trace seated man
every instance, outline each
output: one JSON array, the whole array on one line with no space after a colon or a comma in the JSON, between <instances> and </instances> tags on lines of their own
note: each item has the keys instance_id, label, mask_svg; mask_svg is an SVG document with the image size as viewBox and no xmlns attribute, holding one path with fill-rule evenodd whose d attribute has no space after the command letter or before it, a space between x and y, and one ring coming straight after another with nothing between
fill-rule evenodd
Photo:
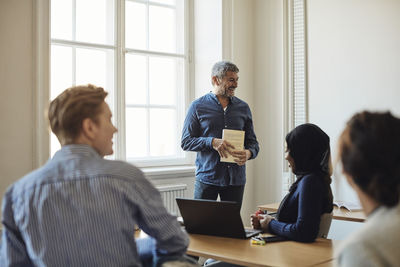
<instances>
[{"instance_id":1,"label":"seated man","mask_svg":"<svg viewBox=\"0 0 400 267\"><path fill-rule=\"evenodd\" d=\"M135 243L134 230L135 224L155 240L154 254L162 258L178 258L184 254L188 245L188 239L174 216L170 215L164 207L159 193L144 176L139 169L125 162L104 159L103 156L113 154L113 135L117 130L111 122L112 113L104 100L107 94L102 88L89 85L69 88L51 102L48 116L52 130L63 146L45 165L22 178L10 187L4 196L2 210L3 226L2 241L0 251L0 266L142 266L138 251L144 251Z\"/></svg>"}]
</instances>

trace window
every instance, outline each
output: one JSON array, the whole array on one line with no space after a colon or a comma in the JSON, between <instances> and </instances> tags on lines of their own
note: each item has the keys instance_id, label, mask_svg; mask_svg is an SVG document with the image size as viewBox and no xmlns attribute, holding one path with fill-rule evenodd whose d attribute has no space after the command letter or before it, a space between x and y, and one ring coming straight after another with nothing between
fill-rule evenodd
<instances>
[{"instance_id":1,"label":"window","mask_svg":"<svg viewBox=\"0 0 400 267\"><path fill-rule=\"evenodd\" d=\"M291 125L293 128L301 124L306 123L307 119L307 75L306 52L306 39L305 0L293 0L291 10L292 23L291 28L291 54L292 62L291 66L292 72L291 82L292 80L291 97L292 104Z\"/></svg>"},{"instance_id":2,"label":"window","mask_svg":"<svg viewBox=\"0 0 400 267\"><path fill-rule=\"evenodd\" d=\"M133 162L140 166L172 165L188 163L186 155L180 148L180 134L189 92L189 77L188 0L50 0L51 35L50 100L70 86L91 83L105 88L109 93L107 100L114 115L114 123L119 130L115 138L114 157ZM57 139L52 134L50 146L51 155L60 148Z\"/></svg>"},{"instance_id":3,"label":"window","mask_svg":"<svg viewBox=\"0 0 400 267\"><path fill-rule=\"evenodd\" d=\"M306 123L308 119L307 114L307 75L306 46L306 15L305 0L285 0L286 18L285 36L286 50L286 69L285 112L285 127L284 132L286 133L301 124ZM287 192L290 186L294 181L294 177L288 169L286 161L284 164L283 177L283 195Z\"/></svg>"}]
</instances>

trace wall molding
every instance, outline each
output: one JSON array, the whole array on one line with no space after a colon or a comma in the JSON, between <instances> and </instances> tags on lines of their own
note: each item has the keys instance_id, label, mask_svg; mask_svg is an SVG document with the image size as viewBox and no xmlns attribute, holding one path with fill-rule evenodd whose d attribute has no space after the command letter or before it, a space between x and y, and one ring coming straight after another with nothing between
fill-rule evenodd
<instances>
[{"instance_id":1,"label":"wall molding","mask_svg":"<svg viewBox=\"0 0 400 267\"><path fill-rule=\"evenodd\" d=\"M33 123L33 149L32 166L34 169L43 165L49 157L50 151L49 127L46 118L50 88L50 20L50 0L34 0L33 5L33 65L34 90L32 99L33 109L31 114Z\"/></svg>"}]
</instances>

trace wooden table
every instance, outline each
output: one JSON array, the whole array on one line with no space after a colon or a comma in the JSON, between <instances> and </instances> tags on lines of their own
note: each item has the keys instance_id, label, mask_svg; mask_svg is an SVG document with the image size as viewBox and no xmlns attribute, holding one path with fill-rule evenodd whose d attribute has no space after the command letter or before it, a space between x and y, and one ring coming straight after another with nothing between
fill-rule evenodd
<instances>
[{"instance_id":1,"label":"wooden table","mask_svg":"<svg viewBox=\"0 0 400 267\"><path fill-rule=\"evenodd\" d=\"M315 265L315 267L333 267L338 266L338 262L337 259L335 259L325 262Z\"/></svg>"},{"instance_id":2,"label":"wooden table","mask_svg":"<svg viewBox=\"0 0 400 267\"><path fill-rule=\"evenodd\" d=\"M333 247L338 245L338 241L328 239L318 238L314 243L303 243L291 241L269 243L263 246L257 245L252 245L250 239L240 239L228 238L204 235L190 234L190 243L186 254L200 257L211 258L222 261L247 266L314 266L329 267L333 266L334 261L333 254ZM143 231L137 230L135 233L135 238L143 238L148 236Z\"/></svg>"},{"instance_id":3,"label":"wooden table","mask_svg":"<svg viewBox=\"0 0 400 267\"><path fill-rule=\"evenodd\" d=\"M364 222L366 218L366 217L363 211L355 211L351 212L346 209L343 208L339 209L338 207L334 206L333 213L333 219L357 222ZM259 205L258 208L262 210L266 210L270 212L274 212L278 211L279 203L271 203L273 204Z\"/></svg>"},{"instance_id":4,"label":"wooden table","mask_svg":"<svg viewBox=\"0 0 400 267\"><path fill-rule=\"evenodd\" d=\"M250 239L239 239L219 237L203 235L190 234L190 244L186 254L200 257L211 258L222 261L247 266L311 266L321 264L329 264L333 259L333 248L338 242L333 240L318 238L314 243L303 243L291 241L268 243L262 246L258 245L252 245Z\"/></svg>"}]
</instances>

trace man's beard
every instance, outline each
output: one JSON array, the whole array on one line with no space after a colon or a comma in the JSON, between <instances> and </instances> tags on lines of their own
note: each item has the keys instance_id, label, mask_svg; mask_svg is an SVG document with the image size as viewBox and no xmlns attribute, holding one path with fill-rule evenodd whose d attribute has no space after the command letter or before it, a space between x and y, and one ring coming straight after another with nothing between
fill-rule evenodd
<instances>
[{"instance_id":1,"label":"man's beard","mask_svg":"<svg viewBox=\"0 0 400 267\"><path fill-rule=\"evenodd\" d=\"M227 97L229 97L234 96L236 88L234 87L228 87L230 88L226 88L224 91L224 95ZM234 90L231 90L232 89Z\"/></svg>"}]
</instances>

